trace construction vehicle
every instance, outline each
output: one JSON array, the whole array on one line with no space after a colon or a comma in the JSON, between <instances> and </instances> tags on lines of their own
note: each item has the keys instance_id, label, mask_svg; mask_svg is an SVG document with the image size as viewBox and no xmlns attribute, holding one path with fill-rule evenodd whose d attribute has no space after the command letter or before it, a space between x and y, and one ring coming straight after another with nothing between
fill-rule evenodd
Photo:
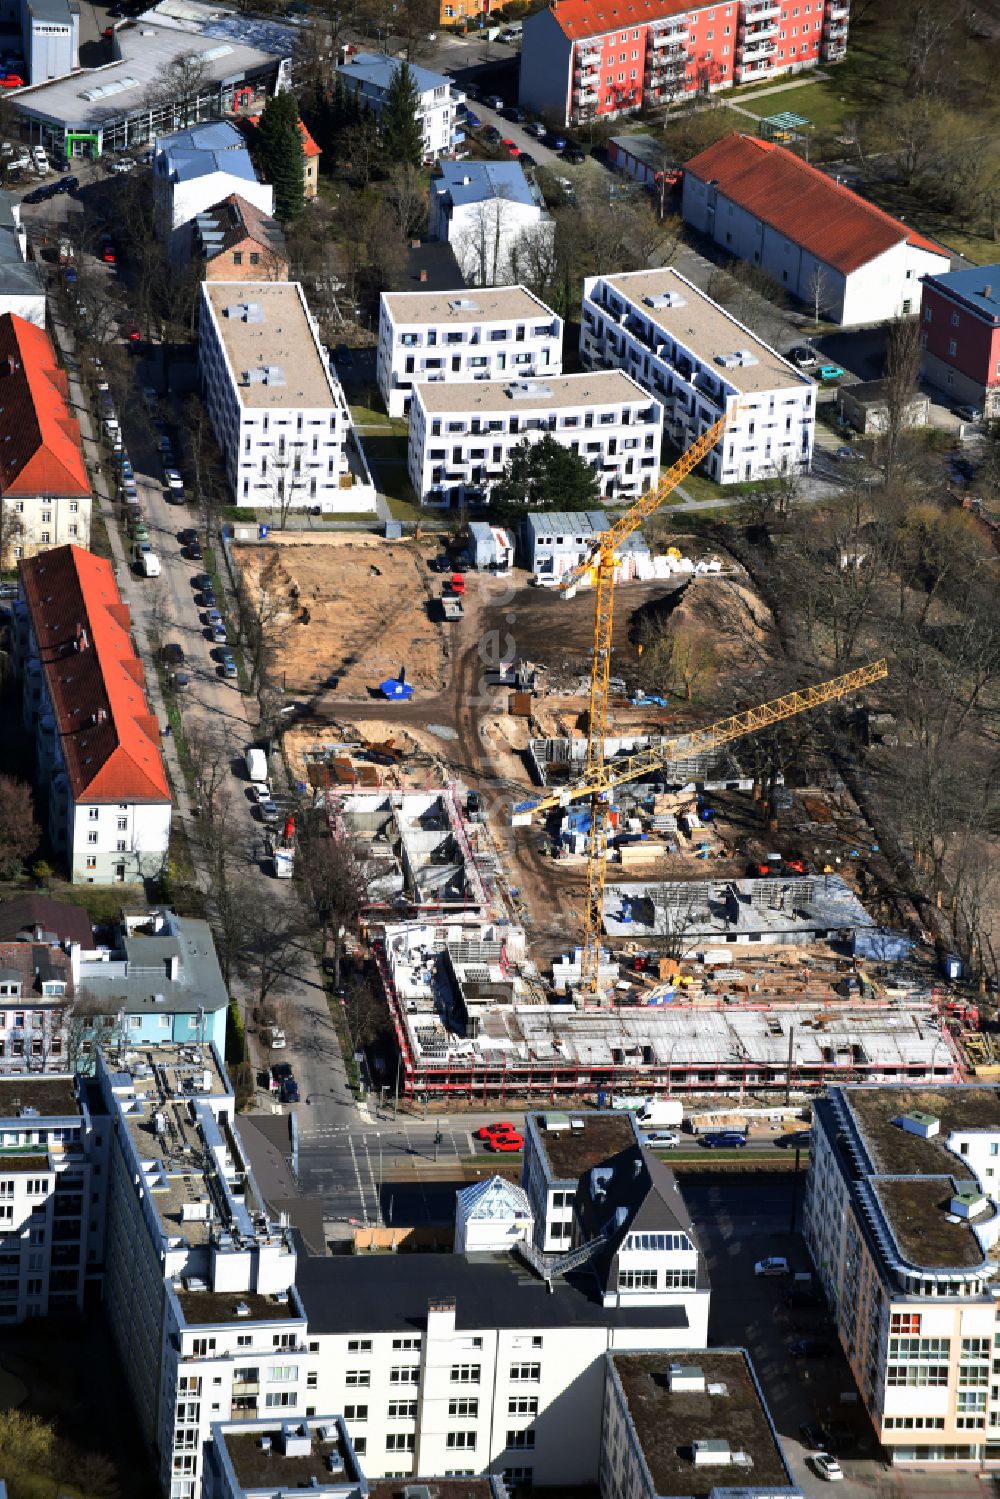
<instances>
[{"instance_id":1,"label":"construction vehicle","mask_svg":"<svg viewBox=\"0 0 1000 1499\"><path fill-rule=\"evenodd\" d=\"M594 576L595 616L585 768L582 777L541 799L514 807L512 823L524 825L537 813L564 807L586 796L590 802L587 894L581 950L580 988L584 1002L605 1003L599 977L608 840L608 816L617 786L656 772L675 758L695 756L842 697L889 675L884 659L682 735L608 764L605 759L612 651L615 556L622 543L650 517L725 434L728 415L713 423L670 468L660 481L593 541L589 554L560 580L559 587L570 598L583 578Z\"/></svg>"},{"instance_id":2,"label":"construction vehicle","mask_svg":"<svg viewBox=\"0 0 1000 1499\"><path fill-rule=\"evenodd\" d=\"M272 862L275 877L281 879L289 879L293 878L295 853L294 840L295 826L294 817L288 816L280 831L270 835L268 839L268 849Z\"/></svg>"}]
</instances>

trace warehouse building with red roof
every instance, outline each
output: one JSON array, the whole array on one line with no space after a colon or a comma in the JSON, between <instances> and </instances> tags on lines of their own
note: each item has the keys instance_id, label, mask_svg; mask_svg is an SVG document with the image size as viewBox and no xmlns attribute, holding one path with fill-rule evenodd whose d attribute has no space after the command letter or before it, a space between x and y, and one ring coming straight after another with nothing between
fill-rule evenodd
<instances>
[{"instance_id":1,"label":"warehouse building with red roof","mask_svg":"<svg viewBox=\"0 0 1000 1499\"><path fill-rule=\"evenodd\" d=\"M612 118L647 109L665 108L677 101L740 85L767 80L840 60L846 53L849 18L849 0L692 0L552 0L552 4L524 18L518 102L554 127Z\"/></svg>"},{"instance_id":2,"label":"warehouse building with red roof","mask_svg":"<svg viewBox=\"0 0 1000 1499\"><path fill-rule=\"evenodd\" d=\"M146 700L143 666L132 641L130 611L120 598L111 562L75 546L63 546L20 562L20 593L14 609L15 668L21 677L24 723L34 734L38 786L48 801L48 830L55 853L64 860L74 883L134 882L160 873L167 855L171 816L171 795L160 747L159 725Z\"/></svg>"},{"instance_id":3,"label":"warehouse building with red roof","mask_svg":"<svg viewBox=\"0 0 1000 1499\"><path fill-rule=\"evenodd\" d=\"M818 301L821 317L844 326L871 323L920 312L921 277L949 271L951 258L942 248L779 145L736 132L704 150L685 164L682 206L683 219L733 257L758 265L793 297L811 307Z\"/></svg>"},{"instance_id":4,"label":"warehouse building with red roof","mask_svg":"<svg viewBox=\"0 0 1000 1499\"><path fill-rule=\"evenodd\" d=\"M0 314L0 407L3 413L4 441L0 450L0 504L3 508L3 567L9 568L22 558L64 543L90 546L91 489L82 451L79 424L69 405L66 373L58 365L53 346L45 330L15 314Z\"/></svg>"}]
</instances>

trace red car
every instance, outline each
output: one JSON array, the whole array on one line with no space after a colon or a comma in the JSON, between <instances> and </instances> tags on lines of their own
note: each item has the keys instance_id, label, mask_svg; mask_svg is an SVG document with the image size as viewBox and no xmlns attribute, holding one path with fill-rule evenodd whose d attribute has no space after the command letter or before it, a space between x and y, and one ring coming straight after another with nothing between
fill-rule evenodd
<instances>
[{"instance_id":1,"label":"red car","mask_svg":"<svg viewBox=\"0 0 1000 1499\"><path fill-rule=\"evenodd\" d=\"M523 1148L524 1141L522 1136L513 1132L506 1134L496 1134L487 1141L487 1150L502 1153L513 1153L520 1152Z\"/></svg>"},{"instance_id":2,"label":"red car","mask_svg":"<svg viewBox=\"0 0 1000 1499\"><path fill-rule=\"evenodd\" d=\"M512 139L505 138L500 142L509 156L514 159L518 158L521 154L520 149Z\"/></svg>"},{"instance_id":3,"label":"red car","mask_svg":"<svg viewBox=\"0 0 1000 1499\"><path fill-rule=\"evenodd\" d=\"M102 245L100 253L102 262L111 266L116 266L116 252L113 244L107 242Z\"/></svg>"},{"instance_id":4,"label":"red car","mask_svg":"<svg viewBox=\"0 0 1000 1499\"><path fill-rule=\"evenodd\" d=\"M0 78L0 87L7 89L19 88L24 86L24 81L23 77L16 73L9 73Z\"/></svg>"},{"instance_id":5,"label":"red car","mask_svg":"<svg viewBox=\"0 0 1000 1499\"><path fill-rule=\"evenodd\" d=\"M509 1135L517 1133L516 1127L510 1122L503 1121L497 1123L486 1125L476 1131L476 1138L485 1141L491 1140L495 1137Z\"/></svg>"},{"instance_id":6,"label":"red car","mask_svg":"<svg viewBox=\"0 0 1000 1499\"><path fill-rule=\"evenodd\" d=\"M141 338L141 332L139 327L135 322L128 324L127 333L127 337L130 342L139 342Z\"/></svg>"}]
</instances>

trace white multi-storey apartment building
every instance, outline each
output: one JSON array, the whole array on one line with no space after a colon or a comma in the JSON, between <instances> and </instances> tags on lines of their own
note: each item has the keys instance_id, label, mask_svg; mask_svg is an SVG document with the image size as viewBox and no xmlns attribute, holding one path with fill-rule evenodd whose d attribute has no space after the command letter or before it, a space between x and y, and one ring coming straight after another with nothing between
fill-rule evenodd
<instances>
[{"instance_id":1,"label":"white multi-storey apartment building","mask_svg":"<svg viewBox=\"0 0 1000 1499\"><path fill-rule=\"evenodd\" d=\"M666 1357L660 1351L610 1352L605 1356L606 1370L599 1483L602 1499L725 1499L799 1499L800 1492L792 1477L748 1355L741 1349L696 1350Z\"/></svg>"},{"instance_id":2,"label":"white multi-storey apartment building","mask_svg":"<svg viewBox=\"0 0 1000 1499\"><path fill-rule=\"evenodd\" d=\"M414 385L409 424L408 469L412 485L424 504L439 507L487 498L515 446L525 441L535 443L546 435L580 455L596 473L601 497L622 502L632 500L656 482L659 467L663 419L662 406L622 371L552 377L544 380L441 383L424 382Z\"/></svg>"},{"instance_id":3,"label":"white multi-storey apartment building","mask_svg":"<svg viewBox=\"0 0 1000 1499\"><path fill-rule=\"evenodd\" d=\"M899 1464L1000 1464L1000 1399L995 1370L997 1324L996 1257L1000 1231L1000 1090L980 1084L936 1087L835 1087L815 1102L805 1204L805 1234L859 1390L883 1449Z\"/></svg>"},{"instance_id":4,"label":"white multi-storey apartment building","mask_svg":"<svg viewBox=\"0 0 1000 1499\"><path fill-rule=\"evenodd\" d=\"M168 848L172 803L160 746L159 725L145 698L143 668L131 642L129 610L119 595L112 563L70 544L20 562L20 594L14 609L15 668L22 677L22 707L25 724L35 735L36 777L48 797L48 831L56 852L65 860L73 881L96 883L132 881L161 873Z\"/></svg>"},{"instance_id":5,"label":"white multi-storey apartment building","mask_svg":"<svg viewBox=\"0 0 1000 1499\"><path fill-rule=\"evenodd\" d=\"M418 96L417 117L422 129L424 159L431 162L443 155L461 155L465 137L458 120L457 110L466 98L450 78L410 63L409 68ZM376 117L380 115L400 63L399 59L385 54L356 53L337 69L338 76L361 104L371 109Z\"/></svg>"},{"instance_id":6,"label":"white multi-storey apartment building","mask_svg":"<svg viewBox=\"0 0 1000 1499\"><path fill-rule=\"evenodd\" d=\"M430 181L428 227L431 238L449 243L467 286L502 286L519 281L526 271L550 253L556 225L539 187L517 161L443 161Z\"/></svg>"},{"instance_id":7,"label":"white multi-storey apartment building","mask_svg":"<svg viewBox=\"0 0 1000 1499\"><path fill-rule=\"evenodd\" d=\"M285 515L292 509L316 509L328 514L374 509L375 492L354 441L348 407L298 282L204 282L199 329L199 369L207 404L236 503Z\"/></svg>"},{"instance_id":8,"label":"white multi-storey apartment building","mask_svg":"<svg viewBox=\"0 0 1000 1499\"><path fill-rule=\"evenodd\" d=\"M43 1078L8 1078L0 1083L0 1326L41 1315L73 1313L82 1309L87 1280L96 1282L103 1264L106 1121L91 1116L86 1094L68 1074Z\"/></svg>"},{"instance_id":9,"label":"white multi-storey apartment building","mask_svg":"<svg viewBox=\"0 0 1000 1499\"><path fill-rule=\"evenodd\" d=\"M816 386L810 380L673 268L584 279L580 345L581 360L590 368L622 368L663 404L665 433L674 445L683 450L725 413L730 421L726 433L704 461L709 475L722 484L802 472L809 468L814 440Z\"/></svg>"},{"instance_id":10,"label":"white multi-storey apartment building","mask_svg":"<svg viewBox=\"0 0 1000 1499\"><path fill-rule=\"evenodd\" d=\"M381 293L377 367L379 390L390 417L407 416L413 383L423 380L443 382L560 375L562 368L563 321L535 295L522 286L477 289L466 294L454 292Z\"/></svg>"}]
</instances>

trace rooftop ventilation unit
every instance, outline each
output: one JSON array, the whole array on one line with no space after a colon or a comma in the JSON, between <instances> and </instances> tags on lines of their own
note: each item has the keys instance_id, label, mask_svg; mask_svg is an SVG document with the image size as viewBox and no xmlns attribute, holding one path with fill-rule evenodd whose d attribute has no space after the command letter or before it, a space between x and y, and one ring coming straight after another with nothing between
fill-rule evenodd
<instances>
[{"instance_id":1,"label":"rooftop ventilation unit","mask_svg":"<svg viewBox=\"0 0 1000 1499\"><path fill-rule=\"evenodd\" d=\"M477 302L470 298L460 297L449 301L448 306L450 312L473 312L479 310Z\"/></svg>"},{"instance_id":2,"label":"rooftop ventilation unit","mask_svg":"<svg viewBox=\"0 0 1000 1499\"><path fill-rule=\"evenodd\" d=\"M685 307L686 299L680 294L676 292L666 292L666 293L644 297L643 301L645 305L655 310L659 310Z\"/></svg>"},{"instance_id":3,"label":"rooftop ventilation unit","mask_svg":"<svg viewBox=\"0 0 1000 1499\"><path fill-rule=\"evenodd\" d=\"M342 1473L344 1469L344 1463L339 1451L334 1451L326 1454L326 1466L331 1473Z\"/></svg>"},{"instance_id":4,"label":"rooftop ventilation unit","mask_svg":"<svg viewBox=\"0 0 1000 1499\"><path fill-rule=\"evenodd\" d=\"M748 367L759 363L757 356L748 350L737 350L730 353L715 355L715 362L725 368L731 368Z\"/></svg>"},{"instance_id":5,"label":"rooftop ventilation unit","mask_svg":"<svg viewBox=\"0 0 1000 1499\"><path fill-rule=\"evenodd\" d=\"M668 1387L671 1392L700 1393L705 1392L705 1377L701 1366L689 1366L677 1364L670 1364L668 1374Z\"/></svg>"},{"instance_id":6,"label":"rooftop ventilation unit","mask_svg":"<svg viewBox=\"0 0 1000 1499\"><path fill-rule=\"evenodd\" d=\"M233 48L229 43L217 45L200 54L200 59L204 62L210 62L232 54Z\"/></svg>"},{"instance_id":7,"label":"rooftop ventilation unit","mask_svg":"<svg viewBox=\"0 0 1000 1499\"><path fill-rule=\"evenodd\" d=\"M265 383L265 372L263 368L252 368L244 371L241 383L246 386Z\"/></svg>"},{"instance_id":8,"label":"rooftop ventilation unit","mask_svg":"<svg viewBox=\"0 0 1000 1499\"><path fill-rule=\"evenodd\" d=\"M692 1461L697 1466L711 1465L722 1466L728 1466L734 1461L728 1440L708 1438L691 1442Z\"/></svg>"},{"instance_id":9,"label":"rooftop ventilation unit","mask_svg":"<svg viewBox=\"0 0 1000 1499\"><path fill-rule=\"evenodd\" d=\"M547 398L551 399L552 395L551 387L541 382L529 380L511 382L506 388L506 395L513 400L534 400Z\"/></svg>"},{"instance_id":10,"label":"rooftop ventilation unit","mask_svg":"<svg viewBox=\"0 0 1000 1499\"><path fill-rule=\"evenodd\" d=\"M707 1385L707 1392L709 1396L716 1397L727 1397L729 1392L727 1384L723 1382L715 1382Z\"/></svg>"},{"instance_id":11,"label":"rooftop ventilation unit","mask_svg":"<svg viewBox=\"0 0 1000 1499\"><path fill-rule=\"evenodd\" d=\"M251 324L259 324L265 321L264 311L260 304L252 302L231 304L225 307L224 316L228 318L242 321Z\"/></svg>"},{"instance_id":12,"label":"rooftop ventilation unit","mask_svg":"<svg viewBox=\"0 0 1000 1499\"><path fill-rule=\"evenodd\" d=\"M238 1301L235 1306L234 1313L237 1318L244 1319L249 1318L251 1314L251 1310L249 1304L244 1301Z\"/></svg>"},{"instance_id":13,"label":"rooftop ventilation unit","mask_svg":"<svg viewBox=\"0 0 1000 1499\"><path fill-rule=\"evenodd\" d=\"M263 371L265 385L277 387L286 385L286 379L284 371L282 367L277 365L266 365Z\"/></svg>"},{"instance_id":14,"label":"rooftop ventilation unit","mask_svg":"<svg viewBox=\"0 0 1000 1499\"><path fill-rule=\"evenodd\" d=\"M258 1438L257 1444L260 1450L270 1454L272 1447L272 1438L268 1435L263 1435Z\"/></svg>"}]
</instances>

